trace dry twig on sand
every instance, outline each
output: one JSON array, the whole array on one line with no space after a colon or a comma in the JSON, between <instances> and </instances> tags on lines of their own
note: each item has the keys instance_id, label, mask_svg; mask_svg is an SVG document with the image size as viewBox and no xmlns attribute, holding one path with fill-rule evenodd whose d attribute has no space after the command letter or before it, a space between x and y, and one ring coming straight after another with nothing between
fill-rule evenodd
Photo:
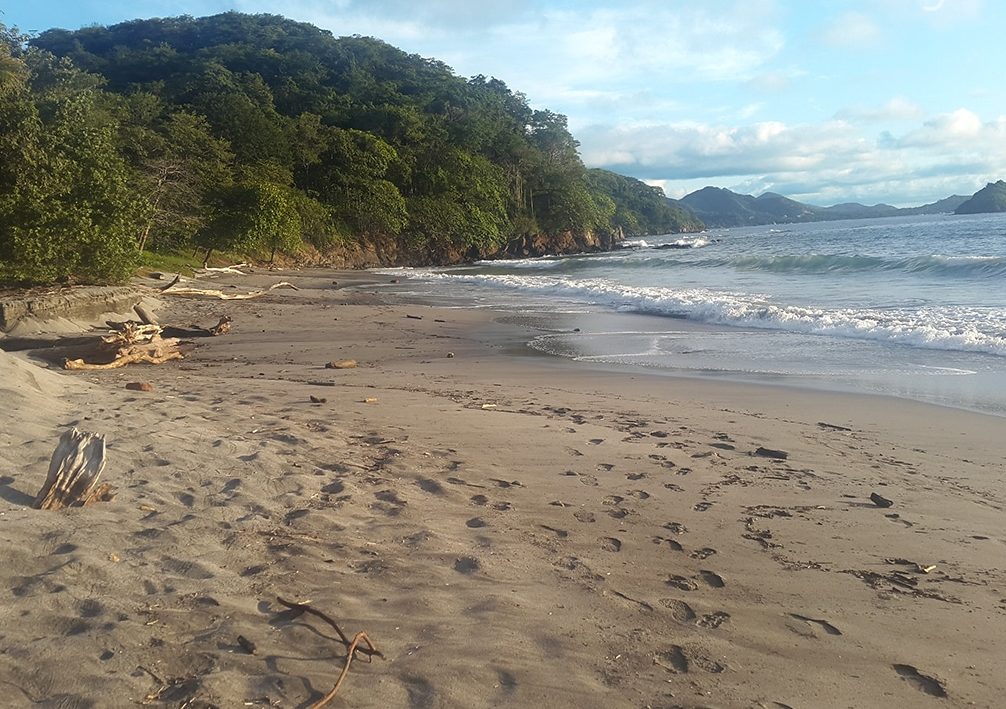
<instances>
[{"instance_id":1,"label":"dry twig on sand","mask_svg":"<svg viewBox=\"0 0 1006 709\"><path fill-rule=\"evenodd\" d=\"M347 649L345 664L332 689L321 699L310 706L310 709L319 709L327 704L335 697L348 673L354 656L358 652L367 656L369 661L374 656L384 659L384 655L375 646L364 631L357 632L351 641L341 629L334 619L322 612L312 607L306 602L291 602L277 596L277 601L284 606L299 613L307 613L320 618L333 628ZM367 645L362 648L361 643Z\"/></svg>"}]
</instances>

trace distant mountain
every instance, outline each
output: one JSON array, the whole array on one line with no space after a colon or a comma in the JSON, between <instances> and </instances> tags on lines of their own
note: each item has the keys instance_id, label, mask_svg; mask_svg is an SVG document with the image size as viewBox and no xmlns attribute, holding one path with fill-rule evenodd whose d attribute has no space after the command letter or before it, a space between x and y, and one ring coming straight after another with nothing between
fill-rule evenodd
<instances>
[{"instance_id":1,"label":"distant mountain","mask_svg":"<svg viewBox=\"0 0 1006 709\"><path fill-rule=\"evenodd\" d=\"M954 210L954 214L973 214L1002 212L1006 211L1006 182L1000 180L994 183L989 183L960 205Z\"/></svg>"},{"instance_id":2,"label":"distant mountain","mask_svg":"<svg viewBox=\"0 0 1006 709\"><path fill-rule=\"evenodd\" d=\"M930 214L955 213L959 206L970 199L968 196L960 195L953 195L933 203L911 208L904 208L899 211L899 215Z\"/></svg>"},{"instance_id":3,"label":"distant mountain","mask_svg":"<svg viewBox=\"0 0 1006 709\"><path fill-rule=\"evenodd\" d=\"M952 212L969 198L957 195L929 204L911 208L899 208L884 204L868 206L857 203L846 203L825 207L821 207L802 203L769 191L757 197L739 194L723 188L705 187L682 198L680 203L689 209L709 227L719 227L869 218L946 213ZM1006 183L1003 184L1004 211L1006 209Z\"/></svg>"}]
</instances>

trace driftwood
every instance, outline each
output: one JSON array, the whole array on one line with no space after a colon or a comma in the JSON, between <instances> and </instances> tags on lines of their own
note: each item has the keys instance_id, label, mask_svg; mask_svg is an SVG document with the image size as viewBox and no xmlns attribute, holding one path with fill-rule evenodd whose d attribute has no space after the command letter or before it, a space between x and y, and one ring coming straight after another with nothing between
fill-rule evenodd
<instances>
[{"instance_id":1,"label":"driftwood","mask_svg":"<svg viewBox=\"0 0 1006 709\"><path fill-rule=\"evenodd\" d=\"M195 271L195 276L210 276L223 274L242 275L249 275L245 272L239 269L243 267L249 267L249 263L240 263L231 266L221 267L211 267L205 266Z\"/></svg>"},{"instance_id":2,"label":"driftwood","mask_svg":"<svg viewBox=\"0 0 1006 709\"><path fill-rule=\"evenodd\" d=\"M355 655L358 652L367 656L368 662L375 656L384 659L384 655L379 651L369 638L366 632L360 631L350 640L335 621L328 615L312 607L306 602L292 602L277 596L277 601L284 606L300 614L305 613L313 615L323 620L335 630L341 642L347 649L346 660L341 672L332 689L318 701L310 705L310 709L320 709L329 703L337 694L349 670Z\"/></svg>"},{"instance_id":3,"label":"driftwood","mask_svg":"<svg viewBox=\"0 0 1006 709\"><path fill-rule=\"evenodd\" d=\"M166 285L160 288L159 287L159 291L164 292L176 285L181 279L181 275L175 275L175 277Z\"/></svg>"},{"instance_id":4,"label":"driftwood","mask_svg":"<svg viewBox=\"0 0 1006 709\"><path fill-rule=\"evenodd\" d=\"M122 324L122 330L101 338L93 358L100 361L88 362L81 358L75 359L67 359L64 363L64 368L70 370L103 370L120 368L132 363L141 362L156 364L183 358L177 338L161 338L161 328L156 325L145 325L128 322Z\"/></svg>"},{"instance_id":5,"label":"driftwood","mask_svg":"<svg viewBox=\"0 0 1006 709\"><path fill-rule=\"evenodd\" d=\"M209 297L224 300L246 300L260 297L278 288L289 288L295 290L300 290L294 284L284 281L271 285L269 288L242 293L229 294L217 289L207 289L187 287L176 287L172 284L160 291L167 295L175 295L185 297Z\"/></svg>"},{"instance_id":6,"label":"driftwood","mask_svg":"<svg viewBox=\"0 0 1006 709\"><path fill-rule=\"evenodd\" d=\"M221 316L217 324L209 328L205 328L198 325L191 325L187 328L168 326L163 327L161 334L163 337L174 338L186 338L218 336L226 334L230 332L232 320L228 315Z\"/></svg>"},{"instance_id":7,"label":"driftwood","mask_svg":"<svg viewBox=\"0 0 1006 709\"><path fill-rule=\"evenodd\" d=\"M133 305L134 312L136 313L142 323L148 325L157 325L158 323L155 317L140 304Z\"/></svg>"},{"instance_id":8,"label":"driftwood","mask_svg":"<svg viewBox=\"0 0 1006 709\"><path fill-rule=\"evenodd\" d=\"M104 437L73 428L64 432L52 456L46 481L36 497L34 507L40 509L59 510L76 504L87 505L93 502L111 500L114 496L112 486L106 483L98 485L97 481L104 467L106 450Z\"/></svg>"}]
</instances>

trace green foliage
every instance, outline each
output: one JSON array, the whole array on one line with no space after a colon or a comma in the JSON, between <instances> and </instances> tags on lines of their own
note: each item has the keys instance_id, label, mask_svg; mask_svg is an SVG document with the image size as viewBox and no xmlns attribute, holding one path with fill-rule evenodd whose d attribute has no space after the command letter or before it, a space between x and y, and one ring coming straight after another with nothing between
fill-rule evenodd
<instances>
[{"instance_id":1,"label":"green foliage","mask_svg":"<svg viewBox=\"0 0 1006 709\"><path fill-rule=\"evenodd\" d=\"M459 78L444 63L407 54L381 41L357 36L337 38L315 27L274 16L227 13L213 17L150 19L74 31L50 30L31 40L0 25L0 240L0 277L7 281L123 279L138 254L151 249L171 253L186 245L241 252L293 252L305 241L322 250L351 239L396 236L429 253L494 252L516 238L545 233L597 231L653 232L685 229L687 217L658 191L628 178L584 168L564 115L529 108L525 97L495 78Z\"/></svg>"},{"instance_id":2,"label":"green foliage","mask_svg":"<svg viewBox=\"0 0 1006 709\"><path fill-rule=\"evenodd\" d=\"M627 234L647 235L699 231L703 228L703 224L675 201L667 198L661 188L648 185L638 180L601 169L592 169L587 172L587 180L593 190L603 193L613 201L615 208L611 221L616 228L620 228Z\"/></svg>"},{"instance_id":3,"label":"green foliage","mask_svg":"<svg viewBox=\"0 0 1006 709\"><path fill-rule=\"evenodd\" d=\"M37 283L70 280L93 283L124 280L134 268L136 225L143 217L144 203L130 186L128 167L116 149L114 125L107 123L100 109L94 81L42 51L28 51L24 56L24 79L8 93L0 111L0 144L6 152L0 179L5 189L0 205L0 280L7 283Z\"/></svg>"},{"instance_id":4,"label":"green foliage","mask_svg":"<svg viewBox=\"0 0 1006 709\"><path fill-rule=\"evenodd\" d=\"M205 249L205 261L216 250L252 251L266 249L274 256L277 251L294 251L301 243L302 224L296 201L288 188L268 182L242 182L218 191L210 200L211 215L206 224L195 236L195 243Z\"/></svg>"},{"instance_id":5,"label":"green foliage","mask_svg":"<svg viewBox=\"0 0 1006 709\"><path fill-rule=\"evenodd\" d=\"M414 244L424 242L478 247L483 249L502 245L506 237L508 185L503 171L485 158L456 148L445 148L439 151L424 154L415 169L411 186L417 194L408 200L409 222L407 231Z\"/></svg>"}]
</instances>

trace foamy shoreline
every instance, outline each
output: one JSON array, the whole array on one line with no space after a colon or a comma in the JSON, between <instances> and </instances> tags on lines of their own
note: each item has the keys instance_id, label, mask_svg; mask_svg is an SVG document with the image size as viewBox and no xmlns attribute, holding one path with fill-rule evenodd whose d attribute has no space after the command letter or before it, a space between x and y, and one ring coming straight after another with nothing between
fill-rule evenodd
<instances>
[{"instance_id":1,"label":"foamy shoreline","mask_svg":"<svg viewBox=\"0 0 1006 709\"><path fill-rule=\"evenodd\" d=\"M601 370L565 360L509 354L529 331L493 312L410 305L363 285L373 274L312 271L246 277L235 282L252 286L294 279L303 289L243 303L173 302L163 315L173 322L201 322L225 311L235 319L233 334L208 340L184 363L83 376L26 372L3 354L0 392L9 406L0 461L5 471L0 522L8 547L0 677L19 696L77 707L128 704L157 693L155 704L298 706L326 692L341 665L342 647L281 611L274 596L308 598L351 631L366 630L389 660L355 664L338 700L348 706L821 706L994 706L1006 688L1000 669L1006 664L1002 512L1005 502L1002 419L898 400ZM107 434L111 447L106 479L121 487L115 502L60 515L27 509L62 425L73 423ZM121 385L138 379L155 384L151 394L126 393ZM326 361L352 358L357 369L326 370ZM887 511L868 502L875 490L896 503ZM255 655L242 651L237 635L254 642ZM68 672L65 657L81 658Z\"/></svg>"}]
</instances>

